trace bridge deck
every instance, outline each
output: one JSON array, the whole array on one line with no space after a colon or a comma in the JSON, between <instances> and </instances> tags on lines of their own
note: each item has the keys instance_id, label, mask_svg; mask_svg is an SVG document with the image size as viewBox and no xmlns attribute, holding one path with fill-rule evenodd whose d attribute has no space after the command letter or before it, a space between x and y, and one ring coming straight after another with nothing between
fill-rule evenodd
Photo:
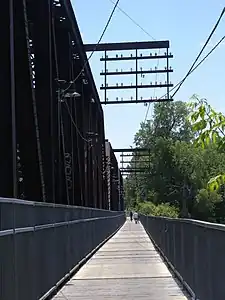
<instances>
[{"instance_id":1,"label":"bridge deck","mask_svg":"<svg viewBox=\"0 0 225 300\"><path fill-rule=\"evenodd\" d=\"M58 293L54 298L56 300L71 300L75 299L86 300L124 299L173 300L185 300L189 299L184 294L178 285L152 244L142 226L127 221L117 234L108 241L80 270Z\"/></svg>"}]
</instances>

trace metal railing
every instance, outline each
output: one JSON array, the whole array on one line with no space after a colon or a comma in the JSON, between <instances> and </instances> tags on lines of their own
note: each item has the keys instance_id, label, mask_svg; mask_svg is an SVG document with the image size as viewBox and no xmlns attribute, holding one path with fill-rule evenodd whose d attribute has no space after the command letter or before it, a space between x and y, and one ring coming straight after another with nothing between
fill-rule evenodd
<instances>
[{"instance_id":1,"label":"metal railing","mask_svg":"<svg viewBox=\"0 0 225 300\"><path fill-rule=\"evenodd\" d=\"M182 219L174 219L159 217L145 216L141 215L141 222L148 233L156 245L171 265L174 270L186 286L189 291L194 297L194 299L207 300L225 300L225 286L224 282L225 274L225 225L216 224L194 220Z\"/></svg>"},{"instance_id":2,"label":"metal railing","mask_svg":"<svg viewBox=\"0 0 225 300\"><path fill-rule=\"evenodd\" d=\"M117 230L125 222L125 217L123 212L116 212L87 208L48 204L9 199L0 199L0 299L9 300L35 300L39 299L52 289L64 278L68 277L76 265L101 243Z\"/></svg>"}]
</instances>

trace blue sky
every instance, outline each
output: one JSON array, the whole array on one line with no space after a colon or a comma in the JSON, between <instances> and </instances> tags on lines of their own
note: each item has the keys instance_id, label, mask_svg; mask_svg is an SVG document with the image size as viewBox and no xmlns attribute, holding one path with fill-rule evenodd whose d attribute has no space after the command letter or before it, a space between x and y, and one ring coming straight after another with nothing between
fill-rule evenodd
<instances>
[{"instance_id":1,"label":"blue sky","mask_svg":"<svg viewBox=\"0 0 225 300\"><path fill-rule=\"evenodd\" d=\"M207 38L223 8L224 4L222 0L188 0L190 1L166 0L157 1L147 0L120 0L119 6L156 39L170 41L170 49L174 56L171 61L171 65L174 70L170 80L175 84L181 80L188 70ZM188 101L191 96L195 93L207 99L214 108L225 113L224 101L225 89L225 44L223 43L186 81L180 90L175 96L175 100ZM128 147L132 145L135 132L139 129L140 122L144 120L146 108L143 104L111 105L103 106L105 117L105 126L106 136L111 142L114 148L123 147ZM75 13L84 43L96 43L100 36L113 7L113 3L109 0L72 0ZM151 39L147 35L122 13L117 9L114 15L102 42L147 41ZM98 90L102 82L101 76L99 74L102 69L99 53L95 53L91 59L90 63ZM225 15L205 52L206 53L225 33ZM159 90L155 96L161 96L163 92ZM149 111L151 116L152 106Z\"/></svg>"}]
</instances>

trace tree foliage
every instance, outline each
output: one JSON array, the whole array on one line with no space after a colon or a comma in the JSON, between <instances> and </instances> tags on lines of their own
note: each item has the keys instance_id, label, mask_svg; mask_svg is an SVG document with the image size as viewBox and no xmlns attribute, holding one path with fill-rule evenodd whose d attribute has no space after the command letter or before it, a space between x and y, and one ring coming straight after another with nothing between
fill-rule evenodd
<instances>
[{"instance_id":1,"label":"tree foliage","mask_svg":"<svg viewBox=\"0 0 225 300\"><path fill-rule=\"evenodd\" d=\"M149 201L144 201L146 202L140 203L136 206L138 207L136 207L139 212L146 215L159 216L163 216L173 218L177 218L179 215L179 211L177 207L173 206L172 206L168 203L161 204L157 205Z\"/></svg>"},{"instance_id":2,"label":"tree foliage","mask_svg":"<svg viewBox=\"0 0 225 300\"><path fill-rule=\"evenodd\" d=\"M146 168L145 174L133 174L127 177L125 184L127 206L149 214L158 215L191 217L213 221L223 220L221 213L224 209L222 198L224 197L223 188L215 189L215 182L219 182L218 186L222 184L221 176L225 173L225 151L223 151L225 143L224 137L219 130L223 130L223 124L224 120L221 114L216 112L204 101L197 102L196 98L193 98L190 105L180 101L162 104L155 104L153 116L151 120L141 124L141 128L136 134L134 140L137 147L148 147L150 151L149 157L140 157L138 161L138 167ZM212 181L214 185L214 189L209 189L212 185ZM210 121L213 116L214 122Z\"/></svg>"},{"instance_id":3,"label":"tree foliage","mask_svg":"<svg viewBox=\"0 0 225 300\"><path fill-rule=\"evenodd\" d=\"M225 116L221 113L216 112L212 107L208 104L206 99L201 99L196 95L194 95L190 104L191 109L192 109L189 117L192 127L192 129L195 133L195 139L194 141L196 145L200 145L203 148L207 147L210 145L214 145L220 152L225 153ZM219 173L215 175L217 176L211 178L208 183L208 188L211 190L218 190L221 185L225 184L225 173Z\"/></svg>"}]
</instances>

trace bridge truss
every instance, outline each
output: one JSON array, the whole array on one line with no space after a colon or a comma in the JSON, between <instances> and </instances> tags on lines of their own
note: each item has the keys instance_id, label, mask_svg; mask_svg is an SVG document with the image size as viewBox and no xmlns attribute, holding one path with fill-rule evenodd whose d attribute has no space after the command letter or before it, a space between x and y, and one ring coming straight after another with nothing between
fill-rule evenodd
<instances>
[{"instance_id":1,"label":"bridge truss","mask_svg":"<svg viewBox=\"0 0 225 300\"><path fill-rule=\"evenodd\" d=\"M106 167L105 152L105 142L103 112L82 41L78 26L69 0L10 0L1 2L0 19L0 32L3 42L1 47L0 66L0 89L1 93L0 128L1 143L0 154L0 196L10 198L17 198L64 204L79 205L100 208L108 208L105 171Z\"/></svg>"}]
</instances>

